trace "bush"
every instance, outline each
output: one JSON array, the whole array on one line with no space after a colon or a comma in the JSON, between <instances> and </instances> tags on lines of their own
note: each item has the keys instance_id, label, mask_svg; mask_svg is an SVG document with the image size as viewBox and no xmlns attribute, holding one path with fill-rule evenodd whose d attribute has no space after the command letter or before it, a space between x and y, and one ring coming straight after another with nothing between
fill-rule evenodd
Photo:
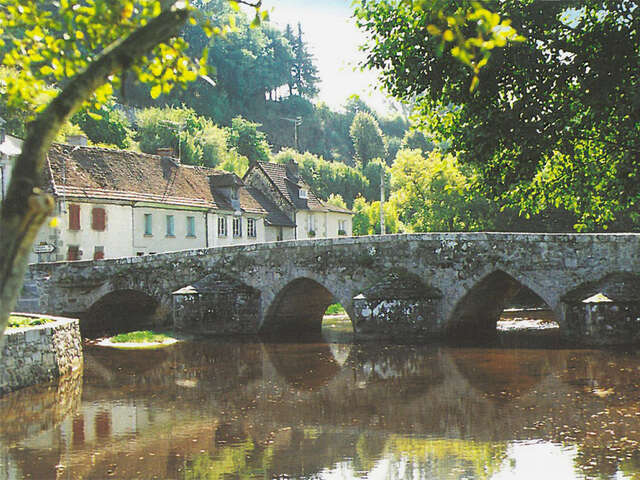
<instances>
[{"instance_id":1,"label":"bush","mask_svg":"<svg viewBox=\"0 0 640 480\"><path fill-rule=\"evenodd\" d=\"M9 316L8 328L16 328L34 326L40 325L48 323L53 322L53 320L45 317L28 317L15 315Z\"/></svg>"},{"instance_id":2,"label":"bush","mask_svg":"<svg viewBox=\"0 0 640 480\"><path fill-rule=\"evenodd\" d=\"M85 110L78 113L73 117L73 122L79 126L93 144L98 144L113 145L119 148L124 149L129 148L131 141L130 123L124 113L116 109L115 105L112 103L97 111L91 113Z\"/></svg>"}]
</instances>

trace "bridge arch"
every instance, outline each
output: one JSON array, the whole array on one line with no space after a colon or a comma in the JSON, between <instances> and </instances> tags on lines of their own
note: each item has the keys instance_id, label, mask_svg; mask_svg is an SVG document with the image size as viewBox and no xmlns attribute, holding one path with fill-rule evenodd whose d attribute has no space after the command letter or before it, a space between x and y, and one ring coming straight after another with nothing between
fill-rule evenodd
<instances>
[{"instance_id":1,"label":"bridge arch","mask_svg":"<svg viewBox=\"0 0 640 480\"><path fill-rule=\"evenodd\" d=\"M558 299L550 295L533 280L522 275L516 275L501 267L493 267L482 272L474 277L471 288L465 290L453 305L445 322L445 333L449 338L464 339L485 339L495 336L498 319L510 300L515 297L523 287L528 289L543 302L553 313L554 317L562 329L562 316Z\"/></svg>"},{"instance_id":2,"label":"bridge arch","mask_svg":"<svg viewBox=\"0 0 640 480\"><path fill-rule=\"evenodd\" d=\"M112 290L102 296L92 303L90 307L80 315L80 329L83 337L94 337L104 334L133 331L146 327L153 323L161 303L158 299L148 293L135 289L126 288Z\"/></svg>"},{"instance_id":3,"label":"bridge arch","mask_svg":"<svg viewBox=\"0 0 640 480\"><path fill-rule=\"evenodd\" d=\"M263 321L259 331L263 334L277 333L282 334L301 335L319 333L321 329L323 317L328 306L334 303L341 303L352 320L351 309L352 300L349 295L343 296L334 294L330 289L326 287L321 279L306 275L292 279L276 290L276 294L266 307Z\"/></svg>"}]
</instances>

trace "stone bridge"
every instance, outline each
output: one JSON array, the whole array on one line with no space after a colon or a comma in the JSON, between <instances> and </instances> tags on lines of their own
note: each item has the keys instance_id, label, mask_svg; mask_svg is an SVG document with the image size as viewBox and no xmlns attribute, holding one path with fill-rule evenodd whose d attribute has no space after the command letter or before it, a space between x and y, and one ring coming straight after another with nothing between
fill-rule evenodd
<instances>
[{"instance_id":1,"label":"stone bridge","mask_svg":"<svg viewBox=\"0 0 640 480\"><path fill-rule=\"evenodd\" d=\"M482 337L494 334L500 313L519 290L526 286L552 310L563 335L575 343L610 344L640 342L640 234L438 233L307 240L192 250L141 257L94 261L62 262L31 265L25 283L25 295L19 309L80 316L85 327L112 328L138 327L136 318L152 319L155 324L172 324L187 331L214 334L298 334L319 330L327 305L339 301L349 314L356 335L402 339L456 337ZM38 300L27 304L29 294Z\"/></svg>"}]
</instances>

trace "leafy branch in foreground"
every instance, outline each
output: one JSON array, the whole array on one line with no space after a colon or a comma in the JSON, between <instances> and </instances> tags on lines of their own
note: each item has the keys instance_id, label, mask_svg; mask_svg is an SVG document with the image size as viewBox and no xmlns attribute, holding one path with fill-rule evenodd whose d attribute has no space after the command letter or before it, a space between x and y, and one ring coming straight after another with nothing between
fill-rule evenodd
<instances>
[{"instance_id":1,"label":"leafy branch in foreground","mask_svg":"<svg viewBox=\"0 0 640 480\"><path fill-rule=\"evenodd\" d=\"M0 55L4 66L12 67L13 74L0 79L0 88L9 106L36 113L27 127L27 132L22 151L16 160L8 190L0 210L0 332L4 332L9 314L14 305L21 288L30 248L38 231L54 207L53 198L38 188L40 172L44 164L45 156L59 129L81 107L105 102L113 90L121 86L124 72L133 72L140 81L152 84L152 93L169 91L177 85L183 85L205 72L206 52L196 62L186 55L187 43L178 35L186 22L199 23L208 35L224 34L224 29L215 30L205 18L196 19L193 8L186 1L126 0L86 0L79 2L67 0L52 3L42 0L5 0L0 7ZM257 18L261 19L258 2L255 6Z\"/></svg>"}]
</instances>

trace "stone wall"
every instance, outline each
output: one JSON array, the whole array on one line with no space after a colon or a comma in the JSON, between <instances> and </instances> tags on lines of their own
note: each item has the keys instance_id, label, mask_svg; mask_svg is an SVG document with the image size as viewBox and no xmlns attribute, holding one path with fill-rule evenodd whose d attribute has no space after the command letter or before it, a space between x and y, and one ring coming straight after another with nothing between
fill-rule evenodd
<instances>
[{"instance_id":1,"label":"stone wall","mask_svg":"<svg viewBox=\"0 0 640 480\"><path fill-rule=\"evenodd\" d=\"M413 340L417 336L454 338L461 334L477 339L494 330L499 313L522 287L532 290L552 311L563 335L576 343L595 344L625 343L640 337L640 323L633 323L634 338L624 328L604 337L600 334L585 336L584 331L566 318L568 306L601 292L619 302L640 301L640 234L432 233L304 240L192 250L139 257L93 261L65 262L32 265L26 277L27 291L38 295L39 311L77 316L83 315L106 296L128 290L139 292L154 299L158 305L157 324L170 324L173 306L177 312L176 323L214 333L267 333L281 329L285 318L288 329L308 330L309 325L302 318L309 318L319 325L323 317L318 312L328 298L343 305L353 322L356 334L378 337L391 336ZM198 286L197 296L188 294L183 305L172 305L172 293L186 286ZM221 306L228 315L224 319L216 318ZM222 283L211 281L217 274L224 277ZM366 299L366 305L360 305L356 299ZM583 324L588 319L579 317L576 322ZM241 297L236 292L254 292Z\"/></svg>"},{"instance_id":2,"label":"stone wall","mask_svg":"<svg viewBox=\"0 0 640 480\"><path fill-rule=\"evenodd\" d=\"M15 329L7 329L4 335L0 340L0 395L25 387L50 380L72 372L82 367L82 346L78 320L54 317L54 322L32 327Z\"/></svg>"}]
</instances>

